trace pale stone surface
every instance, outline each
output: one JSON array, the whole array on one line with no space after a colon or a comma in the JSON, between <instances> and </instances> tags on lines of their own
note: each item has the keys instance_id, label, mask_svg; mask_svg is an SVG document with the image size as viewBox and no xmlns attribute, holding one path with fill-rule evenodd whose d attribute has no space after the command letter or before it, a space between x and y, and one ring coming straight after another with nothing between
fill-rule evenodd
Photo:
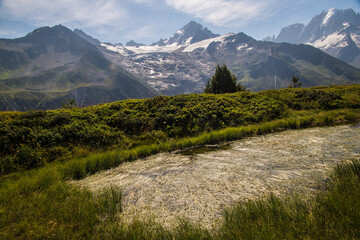
<instances>
[{"instance_id":1,"label":"pale stone surface","mask_svg":"<svg viewBox=\"0 0 360 240\"><path fill-rule=\"evenodd\" d=\"M166 226L170 226L176 221L177 217L185 217L208 226L213 226L221 219L222 211L226 208L239 201L269 194L271 192L277 195L301 194L305 197L322 187L330 171L339 162L360 157L360 125L355 126L341 126L288 131L231 142L229 148L221 150L192 155L184 155L177 152L159 154L137 161L125 163L118 167L89 177L74 183L87 187L95 192L111 185L121 186L124 196L122 217L129 222L135 215L143 219L151 216L156 221Z\"/></svg>"}]
</instances>

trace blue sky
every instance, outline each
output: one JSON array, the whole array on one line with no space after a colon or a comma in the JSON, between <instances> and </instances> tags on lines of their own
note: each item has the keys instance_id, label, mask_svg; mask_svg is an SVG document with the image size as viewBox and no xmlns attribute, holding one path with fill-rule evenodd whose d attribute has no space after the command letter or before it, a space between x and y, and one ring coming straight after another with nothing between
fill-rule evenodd
<instances>
[{"instance_id":1,"label":"blue sky","mask_svg":"<svg viewBox=\"0 0 360 240\"><path fill-rule=\"evenodd\" d=\"M237 0L0 0L0 38L11 38L22 37L36 28L44 26L50 26L61 24L71 29L78 28L103 42L124 43L132 39L138 42L149 44L157 41L161 38L168 38L176 31L192 20L196 21L207 27L215 33L221 34L242 32L256 39L261 39L267 35L277 35L284 26L299 22L306 24L316 15L333 7L341 9L353 8L358 13L360 9L360 0Z\"/></svg>"}]
</instances>

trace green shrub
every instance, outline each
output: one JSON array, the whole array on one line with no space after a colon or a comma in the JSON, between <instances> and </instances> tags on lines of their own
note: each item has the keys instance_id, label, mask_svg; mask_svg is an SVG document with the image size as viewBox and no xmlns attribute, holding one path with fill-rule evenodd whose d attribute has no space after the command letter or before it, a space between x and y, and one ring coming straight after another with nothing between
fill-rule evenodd
<instances>
[{"instance_id":1,"label":"green shrub","mask_svg":"<svg viewBox=\"0 0 360 240\"><path fill-rule=\"evenodd\" d=\"M271 90L255 93L246 91L229 94L191 94L167 97L161 96L150 99L136 100L127 100L84 108L78 108L41 111L31 111L20 113L0 113L0 156L8 164L19 164L15 166L3 167L11 171L15 171L20 168L25 169L38 166L45 162L52 162L61 157L64 159L72 156L89 154L94 151L104 151L111 148L126 149L142 145L148 145L160 143L174 139L200 135L205 132L209 132L225 128L252 125L285 118L292 116L294 120L284 121L282 128L295 128L311 126L313 121L309 115L314 114L318 111L343 108L356 108L360 100L360 86L356 85L331 87ZM315 121L319 125L323 125L346 121L356 121L357 114L346 113L343 117L332 117L327 115L322 118L318 117ZM296 120L301 109L306 109L313 112L306 112L308 119ZM271 125L252 130L261 134L271 132ZM25 166L24 153L29 155L29 165ZM219 141L218 136L206 136L213 141ZM24 145L33 150L20 150Z\"/></svg>"},{"instance_id":2,"label":"green shrub","mask_svg":"<svg viewBox=\"0 0 360 240\"><path fill-rule=\"evenodd\" d=\"M10 173L14 171L15 169L15 164L13 162L13 158L12 158L9 156L2 156L4 157L0 157L0 173L1 175Z\"/></svg>"},{"instance_id":3,"label":"green shrub","mask_svg":"<svg viewBox=\"0 0 360 240\"><path fill-rule=\"evenodd\" d=\"M15 165L17 169L21 169L21 170L34 168L42 165L43 163L39 152L35 149L34 149L27 145L21 145L19 149L14 160L14 165Z\"/></svg>"}]
</instances>

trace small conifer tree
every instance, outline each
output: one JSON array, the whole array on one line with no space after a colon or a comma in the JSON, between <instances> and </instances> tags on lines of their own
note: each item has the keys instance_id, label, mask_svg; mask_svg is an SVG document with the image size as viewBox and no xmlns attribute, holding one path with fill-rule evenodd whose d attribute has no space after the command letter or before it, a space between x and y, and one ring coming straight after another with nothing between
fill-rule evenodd
<instances>
[{"instance_id":1,"label":"small conifer tree","mask_svg":"<svg viewBox=\"0 0 360 240\"><path fill-rule=\"evenodd\" d=\"M213 93L217 94L226 93L232 93L237 91L241 91L245 90L245 88L241 86L240 82L237 86L236 84L236 76L232 74L225 64L223 66L217 65L215 72L211 79L208 80L206 87L204 91L206 93Z\"/></svg>"},{"instance_id":2,"label":"small conifer tree","mask_svg":"<svg viewBox=\"0 0 360 240\"><path fill-rule=\"evenodd\" d=\"M293 76L291 81L291 85L290 83L289 88L297 88L301 87L302 83L303 82L298 82L301 80L297 77L295 77Z\"/></svg>"}]
</instances>

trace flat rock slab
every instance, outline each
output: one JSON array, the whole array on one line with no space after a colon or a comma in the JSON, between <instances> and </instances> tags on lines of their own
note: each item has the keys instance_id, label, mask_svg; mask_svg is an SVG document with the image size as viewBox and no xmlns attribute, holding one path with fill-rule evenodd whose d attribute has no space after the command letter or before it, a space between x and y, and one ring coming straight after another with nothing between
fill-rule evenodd
<instances>
[{"instance_id":1,"label":"flat rock slab","mask_svg":"<svg viewBox=\"0 0 360 240\"><path fill-rule=\"evenodd\" d=\"M318 190L323 186L330 171L337 163L360 157L360 125L352 126L341 126L287 131L249 138L232 142L225 148L219 145L219 150L205 152L195 151L194 155L183 154L179 151L159 154L132 162L125 163L116 168L93 175L75 183L88 188L96 192L111 185L120 186L123 190L123 208L122 219L130 221L135 217L142 219L150 218L166 226L171 226L178 217L185 217L195 222L203 224L208 227L213 226L220 220L224 209L239 201L266 195L271 192L279 196L294 194L300 194L305 197L310 195Z\"/></svg>"}]
</instances>

